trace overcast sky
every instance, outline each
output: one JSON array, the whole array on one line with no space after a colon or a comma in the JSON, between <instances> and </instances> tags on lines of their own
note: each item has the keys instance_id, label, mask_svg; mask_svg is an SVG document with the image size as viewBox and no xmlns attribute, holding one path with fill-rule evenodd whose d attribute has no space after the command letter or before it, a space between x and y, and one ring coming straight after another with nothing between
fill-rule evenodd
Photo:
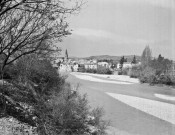
<instances>
[{"instance_id":1,"label":"overcast sky","mask_svg":"<svg viewBox=\"0 0 175 135\"><path fill-rule=\"evenodd\" d=\"M72 16L69 20L70 28L73 30L72 35L65 38L62 43L57 43L64 49L68 49L69 56L77 56L82 57L94 55L114 55L118 56L123 55L141 55L143 50L147 44L152 50L153 56L158 56L156 55L161 54L165 57L172 58L173 56L175 60L175 0L88 0L86 4L78 15Z\"/></svg>"}]
</instances>

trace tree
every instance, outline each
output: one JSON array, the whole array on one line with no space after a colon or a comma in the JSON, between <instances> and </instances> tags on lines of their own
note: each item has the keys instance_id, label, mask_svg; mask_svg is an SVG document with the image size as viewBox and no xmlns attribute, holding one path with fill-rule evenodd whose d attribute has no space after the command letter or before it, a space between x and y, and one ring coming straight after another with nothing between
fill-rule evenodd
<instances>
[{"instance_id":1,"label":"tree","mask_svg":"<svg viewBox=\"0 0 175 135\"><path fill-rule=\"evenodd\" d=\"M67 3L67 5L68 5L67 1L66 3L61 0L56 1L52 0L41 0L43 1L39 0L17 0L19 1L15 0L1 0L0 3L0 17L7 13L8 12L14 9L21 9L23 10L27 8L33 9L35 9L31 6L40 4L44 5L47 4L52 5L56 7L56 5L61 7L61 5L65 5ZM67 10L67 12L71 12L73 8L67 8L66 12ZM75 3L80 8L79 2L74 2L76 1L72 2ZM65 9L64 7L61 11L60 9L60 12L65 10ZM40 8L42 7L37 7L39 8L38 12L40 10L41 12ZM70 5L70 3L68 4ZM81 2L82 4L82 1ZM57 5L58 4L60 5Z\"/></svg>"},{"instance_id":2,"label":"tree","mask_svg":"<svg viewBox=\"0 0 175 135\"><path fill-rule=\"evenodd\" d=\"M172 61L168 59L165 59L165 58L161 56L161 55L160 53L157 59L156 58L152 60L151 59L150 65L152 68L156 70L156 74L159 75L161 75L163 73L164 74L170 70L172 65Z\"/></svg>"},{"instance_id":3,"label":"tree","mask_svg":"<svg viewBox=\"0 0 175 135\"><path fill-rule=\"evenodd\" d=\"M147 45L144 50L141 57L141 62L143 67L148 66L152 58L152 53L150 47Z\"/></svg>"},{"instance_id":4,"label":"tree","mask_svg":"<svg viewBox=\"0 0 175 135\"><path fill-rule=\"evenodd\" d=\"M133 59L131 63L134 64L136 64L137 63L135 55L134 55Z\"/></svg>"},{"instance_id":5,"label":"tree","mask_svg":"<svg viewBox=\"0 0 175 135\"><path fill-rule=\"evenodd\" d=\"M71 14L76 13L81 8L82 2L58 0L3 0L0 3L0 55L6 55L3 58L0 66L1 70L1 75L3 79L4 70L7 66L25 56L34 53L38 55L45 55L59 49L53 44L62 41L62 38L70 34L70 30L68 28L68 24L65 19ZM46 88L45 84L48 84L49 79L54 76L49 77L48 72L44 73L46 78L46 82L40 86L36 88L35 83L37 82L33 82L28 79L18 80L15 86L15 83L8 88L4 85L0 86L1 87L0 92L0 110L8 111L6 107L8 106L13 110L19 106L15 102L20 98L14 98L11 94L19 95L20 91L23 91L21 95L22 98L26 98L25 97L24 93L27 94L26 99L28 101L31 99L35 99L36 90ZM34 76L34 78L40 79L41 83L43 83L43 72L39 72L40 68L38 68L37 73L31 71L29 74L41 75L39 76ZM47 67L44 62L42 67ZM55 72L55 76L59 76ZM33 98L30 97L30 93L31 95ZM18 115L15 113L16 117ZM18 113L19 117L21 115ZM59 83L56 84L59 86ZM31 65L33 66L37 64Z\"/></svg>"},{"instance_id":6,"label":"tree","mask_svg":"<svg viewBox=\"0 0 175 135\"><path fill-rule=\"evenodd\" d=\"M164 59L165 58L160 55L162 54L159 54L158 59L157 58L158 62L162 62Z\"/></svg>"},{"instance_id":7,"label":"tree","mask_svg":"<svg viewBox=\"0 0 175 135\"><path fill-rule=\"evenodd\" d=\"M125 56L121 57L120 62L120 69L124 68L123 67L123 63L128 61L126 60L128 59L126 59L123 57Z\"/></svg>"},{"instance_id":8,"label":"tree","mask_svg":"<svg viewBox=\"0 0 175 135\"><path fill-rule=\"evenodd\" d=\"M66 15L74 13L80 9L82 2L75 2L75 5L71 2L66 3L62 0L57 1L51 0L42 0L44 1L36 0L18 0L20 1L12 0L5 0L0 2L0 54L6 54L6 58L1 66L2 71L5 67L5 66L15 61L21 57L28 54L35 53L45 53L49 51L57 50L58 48L52 43L57 42L61 42L62 38L70 34L70 32L68 29L68 24L66 21Z\"/></svg>"}]
</instances>

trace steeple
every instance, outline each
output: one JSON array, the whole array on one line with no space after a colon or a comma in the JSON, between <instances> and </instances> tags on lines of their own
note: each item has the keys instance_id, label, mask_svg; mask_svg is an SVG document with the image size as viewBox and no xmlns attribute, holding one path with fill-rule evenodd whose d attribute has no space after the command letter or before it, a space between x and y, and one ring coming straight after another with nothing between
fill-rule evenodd
<instances>
[{"instance_id":1,"label":"steeple","mask_svg":"<svg viewBox=\"0 0 175 135\"><path fill-rule=\"evenodd\" d=\"M68 52L66 48L65 55L65 61L69 60L68 59Z\"/></svg>"}]
</instances>

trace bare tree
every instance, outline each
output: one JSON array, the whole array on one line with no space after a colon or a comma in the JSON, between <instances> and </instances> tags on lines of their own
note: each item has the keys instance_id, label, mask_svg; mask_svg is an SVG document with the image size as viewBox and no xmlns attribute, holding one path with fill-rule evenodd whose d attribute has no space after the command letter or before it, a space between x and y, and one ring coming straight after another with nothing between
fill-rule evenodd
<instances>
[{"instance_id":1,"label":"bare tree","mask_svg":"<svg viewBox=\"0 0 175 135\"><path fill-rule=\"evenodd\" d=\"M53 46L53 42L57 40L61 42L63 37L70 34L66 20L67 15L74 13L80 9L82 2L77 2L73 3L68 1L66 2L59 0L2 0L0 3L0 54L5 54L6 58L1 66L1 70L3 70L5 66L13 62L23 56L29 54L43 50L44 51L52 50L56 46Z\"/></svg>"},{"instance_id":2,"label":"bare tree","mask_svg":"<svg viewBox=\"0 0 175 135\"><path fill-rule=\"evenodd\" d=\"M21 57L25 55L33 53L37 53L41 54L53 51L54 47L53 42L57 41L61 41L63 37L70 34L66 20L66 17L70 14L75 13L81 8L82 2L68 1L58 0L1 0L0 3L0 55L4 57L0 64L1 70L1 75L3 79L3 73L5 66L15 61ZM4 90L5 89L1 89L0 96L3 96Z\"/></svg>"}]
</instances>

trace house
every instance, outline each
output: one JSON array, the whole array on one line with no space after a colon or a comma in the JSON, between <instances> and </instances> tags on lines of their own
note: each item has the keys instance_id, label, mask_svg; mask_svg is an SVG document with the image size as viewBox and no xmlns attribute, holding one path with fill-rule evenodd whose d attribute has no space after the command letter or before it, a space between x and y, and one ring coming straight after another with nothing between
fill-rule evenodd
<instances>
[{"instance_id":1,"label":"house","mask_svg":"<svg viewBox=\"0 0 175 135\"><path fill-rule=\"evenodd\" d=\"M133 66L137 66L141 65L141 62L136 63L138 64L133 64L130 62L124 62L123 64L123 68L132 68ZM121 65L119 62L117 65L117 69L120 69Z\"/></svg>"},{"instance_id":2,"label":"house","mask_svg":"<svg viewBox=\"0 0 175 135\"><path fill-rule=\"evenodd\" d=\"M106 68L110 68L110 64L107 62L98 62L98 66L105 67Z\"/></svg>"},{"instance_id":3,"label":"house","mask_svg":"<svg viewBox=\"0 0 175 135\"><path fill-rule=\"evenodd\" d=\"M58 69L59 72L68 72L72 71L72 67L73 67L71 63L73 62L68 58L68 53L66 48L65 55L64 57L59 57L55 60L52 62L53 67L57 69Z\"/></svg>"},{"instance_id":4,"label":"house","mask_svg":"<svg viewBox=\"0 0 175 135\"><path fill-rule=\"evenodd\" d=\"M98 60L95 59L91 60L93 63L97 63L97 61Z\"/></svg>"},{"instance_id":5,"label":"house","mask_svg":"<svg viewBox=\"0 0 175 135\"><path fill-rule=\"evenodd\" d=\"M97 64L95 63L87 63L83 65L85 66L85 69L97 69Z\"/></svg>"},{"instance_id":6,"label":"house","mask_svg":"<svg viewBox=\"0 0 175 135\"><path fill-rule=\"evenodd\" d=\"M61 63L59 67L59 71L62 72L71 72L72 71L71 66L67 64Z\"/></svg>"},{"instance_id":7,"label":"house","mask_svg":"<svg viewBox=\"0 0 175 135\"><path fill-rule=\"evenodd\" d=\"M87 63L87 60L83 59L79 59L81 60L78 60L78 64L83 64Z\"/></svg>"},{"instance_id":8,"label":"house","mask_svg":"<svg viewBox=\"0 0 175 135\"><path fill-rule=\"evenodd\" d=\"M89 60L84 63L84 68L87 69L97 69L97 60L93 59L94 60Z\"/></svg>"},{"instance_id":9,"label":"house","mask_svg":"<svg viewBox=\"0 0 175 135\"><path fill-rule=\"evenodd\" d=\"M79 64L75 62L74 62L71 67L72 71L74 72L78 72Z\"/></svg>"},{"instance_id":10,"label":"house","mask_svg":"<svg viewBox=\"0 0 175 135\"><path fill-rule=\"evenodd\" d=\"M78 64L78 72L84 72L85 70L85 65L83 64Z\"/></svg>"},{"instance_id":11,"label":"house","mask_svg":"<svg viewBox=\"0 0 175 135\"><path fill-rule=\"evenodd\" d=\"M132 68L132 66L131 62L124 62L123 64L123 68ZM119 62L117 65L117 69L120 69L121 65Z\"/></svg>"}]
</instances>

